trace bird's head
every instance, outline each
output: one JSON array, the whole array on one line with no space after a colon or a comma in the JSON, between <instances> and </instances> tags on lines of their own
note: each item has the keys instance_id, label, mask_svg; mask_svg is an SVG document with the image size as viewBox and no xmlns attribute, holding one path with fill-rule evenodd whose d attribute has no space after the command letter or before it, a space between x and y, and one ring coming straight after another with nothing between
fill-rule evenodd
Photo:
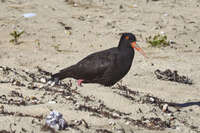
<instances>
[{"instance_id":1,"label":"bird's head","mask_svg":"<svg viewBox=\"0 0 200 133\"><path fill-rule=\"evenodd\" d=\"M130 33L123 33L121 37L119 47L121 46L122 47L127 47L127 46L132 48L137 50L139 52L144 56L147 57L143 50L141 50L143 49L139 47L136 43L136 38L134 34ZM125 44L126 46L124 46Z\"/></svg>"}]
</instances>

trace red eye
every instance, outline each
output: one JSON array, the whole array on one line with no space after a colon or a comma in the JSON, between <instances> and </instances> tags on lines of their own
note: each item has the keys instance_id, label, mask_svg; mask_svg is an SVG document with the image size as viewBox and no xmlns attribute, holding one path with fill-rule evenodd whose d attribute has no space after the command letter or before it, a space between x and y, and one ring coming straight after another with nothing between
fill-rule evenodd
<instances>
[{"instance_id":1,"label":"red eye","mask_svg":"<svg viewBox=\"0 0 200 133\"><path fill-rule=\"evenodd\" d=\"M128 41L129 37L130 36L125 36L125 40L126 38Z\"/></svg>"}]
</instances>

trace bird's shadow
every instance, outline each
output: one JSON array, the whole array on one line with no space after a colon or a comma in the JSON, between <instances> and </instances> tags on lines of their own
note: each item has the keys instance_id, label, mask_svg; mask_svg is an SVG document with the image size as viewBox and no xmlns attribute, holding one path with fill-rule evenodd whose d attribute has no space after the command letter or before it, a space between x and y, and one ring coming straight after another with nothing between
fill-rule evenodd
<instances>
[{"instance_id":1,"label":"bird's shadow","mask_svg":"<svg viewBox=\"0 0 200 133\"><path fill-rule=\"evenodd\" d=\"M200 107L200 101L198 102L193 102L179 103L168 103L169 105L173 106L182 107L180 108L192 106L196 105Z\"/></svg>"}]
</instances>

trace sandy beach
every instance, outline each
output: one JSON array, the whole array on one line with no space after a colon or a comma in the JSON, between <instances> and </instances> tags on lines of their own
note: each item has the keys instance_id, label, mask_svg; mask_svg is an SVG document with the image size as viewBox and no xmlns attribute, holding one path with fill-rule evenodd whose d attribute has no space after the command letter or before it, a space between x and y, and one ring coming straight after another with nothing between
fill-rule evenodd
<instances>
[{"instance_id":1,"label":"sandy beach","mask_svg":"<svg viewBox=\"0 0 200 133\"><path fill-rule=\"evenodd\" d=\"M200 133L200 25L200 0L181 0L183 1L172 0L87 0L0 0L0 133L22 133L24 132L37 133L41 132L98 133ZM83 87L78 86L76 79L67 79L63 80L61 85L50 86L46 83L51 74L55 73L64 68L74 64L86 56L92 53L113 47L117 47L120 37L120 33L129 32L135 34L137 39L137 43L145 52L149 58L145 59L140 53L136 52L131 69L127 75L119 82L111 87L107 87L97 84L83 84ZM177 71L179 75L183 75L192 80L192 84L186 84L158 79L154 73L157 69L164 71L168 69L172 71ZM62 130L52 129L45 126L46 118L52 110L60 112L67 123L66 129ZM153 36L158 34L163 34L167 36L167 40L172 43L166 47L150 47L146 40L149 36ZM16 43L13 35L15 31L19 33L23 31Z\"/></svg>"}]
</instances>

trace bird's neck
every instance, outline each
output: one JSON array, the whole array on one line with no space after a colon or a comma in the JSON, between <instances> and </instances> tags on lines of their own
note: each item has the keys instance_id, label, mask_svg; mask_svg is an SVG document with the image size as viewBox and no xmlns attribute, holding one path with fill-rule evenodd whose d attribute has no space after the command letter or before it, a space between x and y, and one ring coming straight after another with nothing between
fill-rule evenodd
<instances>
[{"instance_id":1,"label":"bird's neck","mask_svg":"<svg viewBox=\"0 0 200 133\"><path fill-rule=\"evenodd\" d=\"M125 44L129 42L128 41L124 39L121 38L119 42L118 48L121 49L126 46L123 45L127 45Z\"/></svg>"}]
</instances>

